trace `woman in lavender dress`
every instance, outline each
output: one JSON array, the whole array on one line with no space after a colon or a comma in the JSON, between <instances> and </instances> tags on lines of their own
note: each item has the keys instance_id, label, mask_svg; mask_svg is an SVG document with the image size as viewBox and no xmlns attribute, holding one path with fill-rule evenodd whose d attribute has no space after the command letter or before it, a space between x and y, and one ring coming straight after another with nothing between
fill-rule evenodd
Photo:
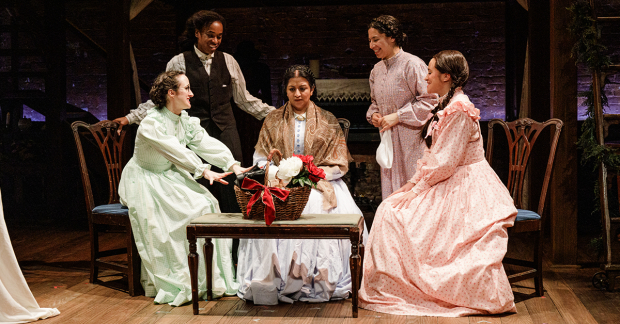
<instances>
[{"instance_id":1,"label":"woman in lavender dress","mask_svg":"<svg viewBox=\"0 0 620 324\"><path fill-rule=\"evenodd\" d=\"M419 58L404 51L402 47L406 42L406 35L402 30L400 22L392 16L383 15L375 19L369 24L368 33L369 46L381 61L375 65L370 75L371 99L372 103L367 112L367 120L382 132L391 128L392 133L393 153L393 163L391 169L381 168L382 194L384 199L401 187L415 174L416 161L423 156L424 147L419 135L420 130L430 116L430 112L437 103L436 95L427 93L424 78L428 72L427 65Z\"/></svg>"}]
</instances>

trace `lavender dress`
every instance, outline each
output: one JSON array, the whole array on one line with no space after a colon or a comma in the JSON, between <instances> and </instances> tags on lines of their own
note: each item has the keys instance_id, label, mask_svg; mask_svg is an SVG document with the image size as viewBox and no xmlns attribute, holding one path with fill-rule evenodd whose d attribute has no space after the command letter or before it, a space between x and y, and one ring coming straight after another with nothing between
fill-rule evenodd
<instances>
[{"instance_id":1,"label":"lavender dress","mask_svg":"<svg viewBox=\"0 0 620 324\"><path fill-rule=\"evenodd\" d=\"M371 99L372 103L367 112L367 119L370 123L372 114L377 112L384 116L397 112L400 123L392 128L392 139L394 156L392 169L381 168L382 195L384 199L405 184L407 180L411 179L415 173L416 161L422 157L425 145L419 139L419 134L424 124L429 117L429 113L437 103L437 94L428 94L426 90L427 84L424 79L428 71L427 65L419 58L401 49L397 54L390 58L378 62L374 67L370 75Z\"/></svg>"}]
</instances>

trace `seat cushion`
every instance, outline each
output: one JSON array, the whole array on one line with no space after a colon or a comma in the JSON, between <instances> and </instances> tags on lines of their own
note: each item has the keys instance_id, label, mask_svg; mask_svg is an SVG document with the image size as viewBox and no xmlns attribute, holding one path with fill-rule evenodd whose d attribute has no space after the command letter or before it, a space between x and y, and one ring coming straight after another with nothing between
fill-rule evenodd
<instances>
[{"instance_id":1,"label":"seat cushion","mask_svg":"<svg viewBox=\"0 0 620 324\"><path fill-rule=\"evenodd\" d=\"M516 222L530 220L540 220L541 218L542 217L535 212L528 210L526 210L518 209L518 213L516 217Z\"/></svg>"},{"instance_id":2,"label":"seat cushion","mask_svg":"<svg viewBox=\"0 0 620 324\"><path fill-rule=\"evenodd\" d=\"M109 204L96 206L92 211L93 213L106 214L119 214L128 215L128 207L124 206L120 203L116 203L114 204Z\"/></svg>"}]
</instances>

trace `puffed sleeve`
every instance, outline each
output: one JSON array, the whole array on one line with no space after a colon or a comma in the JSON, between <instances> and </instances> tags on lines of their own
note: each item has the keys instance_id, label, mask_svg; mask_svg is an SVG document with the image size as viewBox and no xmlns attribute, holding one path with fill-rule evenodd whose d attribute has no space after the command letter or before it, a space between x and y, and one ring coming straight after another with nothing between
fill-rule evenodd
<instances>
[{"instance_id":1,"label":"puffed sleeve","mask_svg":"<svg viewBox=\"0 0 620 324\"><path fill-rule=\"evenodd\" d=\"M229 170L235 164L241 164L235 160L229 148L220 141L208 135L206 131L200 125L200 121L198 118L190 117L188 123L188 132L189 140L187 147L197 154L209 163L225 171Z\"/></svg>"},{"instance_id":2,"label":"puffed sleeve","mask_svg":"<svg viewBox=\"0 0 620 324\"><path fill-rule=\"evenodd\" d=\"M376 101L374 91L374 68L371 72L369 79L370 88L371 92L371 104L367 112L367 113L366 117L368 122L372 124L372 115L375 113L379 113L379 109L377 104Z\"/></svg>"},{"instance_id":3,"label":"puffed sleeve","mask_svg":"<svg viewBox=\"0 0 620 324\"><path fill-rule=\"evenodd\" d=\"M130 113L126 115L127 120L128 118L129 124L133 124L135 123L140 124L140 123L147 115L149 110L154 108L155 104L150 100L148 100L148 101L139 105L136 109L130 110Z\"/></svg>"},{"instance_id":4,"label":"puffed sleeve","mask_svg":"<svg viewBox=\"0 0 620 324\"><path fill-rule=\"evenodd\" d=\"M403 72L407 85L413 96L413 101L409 102L397 110L398 117L400 123L410 126L417 127L423 126L432 115L430 112L438 102L438 96L435 94L428 94L426 88L427 85L424 79L429 70L423 62L417 62L409 61Z\"/></svg>"},{"instance_id":5,"label":"puffed sleeve","mask_svg":"<svg viewBox=\"0 0 620 324\"><path fill-rule=\"evenodd\" d=\"M172 135L168 135L166 131L165 126L154 118L145 118L138 129L137 138L143 140L147 143L161 155L181 169L185 170L193 174L195 179L202 177L203 170L210 168L209 165L202 163L201 159L192 151L180 143L178 139Z\"/></svg>"},{"instance_id":6,"label":"puffed sleeve","mask_svg":"<svg viewBox=\"0 0 620 324\"><path fill-rule=\"evenodd\" d=\"M185 73L186 72L185 61L184 55L182 53L175 56L168 62L166 67L166 71L177 71Z\"/></svg>"},{"instance_id":7,"label":"puffed sleeve","mask_svg":"<svg viewBox=\"0 0 620 324\"><path fill-rule=\"evenodd\" d=\"M435 140L431 148L426 150L424 156L418 163L416 174L410 181L416 184L412 190L418 195L423 192L429 189L437 183L447 179L452 176L463 158L467 146L474 123L465 111L460 110L443 117L442 125L441 129L435 130L433 134Z\"/></svg>"}]
</instances>

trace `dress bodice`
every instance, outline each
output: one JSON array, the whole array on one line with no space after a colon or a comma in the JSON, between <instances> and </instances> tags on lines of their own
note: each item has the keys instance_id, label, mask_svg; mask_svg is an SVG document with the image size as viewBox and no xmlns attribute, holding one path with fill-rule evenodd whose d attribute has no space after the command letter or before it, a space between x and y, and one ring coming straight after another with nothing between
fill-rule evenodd
<instances>
[{"instance_id":1,"label":"dress bodice","mask_svg":"<svg viewBox=\"0 0 620 324\"><path fill-rule=\"evenodd\" d=\"M146 117L141 123L137 133L133 159L142 167L153 172L161 172L169 169L174 165L193 174L195 178L201 177L204 170L211 167L203 162L200 158L224 170L229 170L233 164L238 163L234 158L230 150L220 141L209 136L201 126L199 118L191 117L184 111L178 116L164 107L160 109L151 109Z\"/></svg>"}]
</instances>

